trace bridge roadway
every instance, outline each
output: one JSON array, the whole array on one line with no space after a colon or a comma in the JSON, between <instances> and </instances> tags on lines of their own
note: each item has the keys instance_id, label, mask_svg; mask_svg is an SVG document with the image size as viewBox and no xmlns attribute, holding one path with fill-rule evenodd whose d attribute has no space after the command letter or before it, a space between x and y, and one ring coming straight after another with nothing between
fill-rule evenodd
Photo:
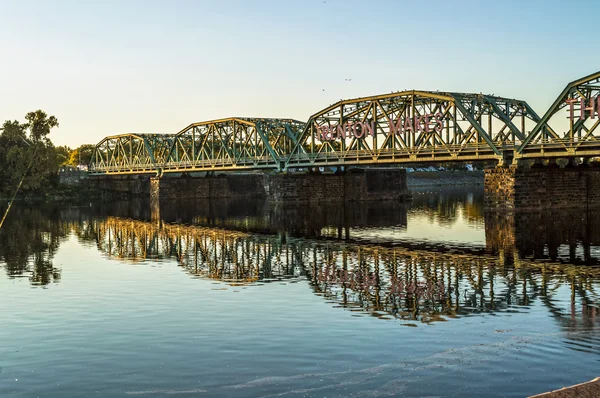
<instances>
[{"instance_id":1,"label":"bridge roadway","mask_svg":"<svg viewBox=\"0 0 600 398\"><path fill-rule=\"evenodd\" d=\"M537 299L567 328L573 327L574 318L583 317L580 327L586 322L589 311L597 313L600 297L594 288L600 278L600 269L521 259L514 253L502 253L496 256L475 253L414 249L344 241L311 239L288 239L284 241L280 236L248 233L222 229L144 221L114 217L90 220L87 224L86 236L93 236L100 250L112 257L129 261L142 261L152 258L174 258L181 267L195 277L215 279L233 286L257 282L278 281L306 277L317 294L344 307L366 311L377 317L434 322L472 313L504 311L513 304L526 305ZM560 285L568 286L572 290L572 308L558 308L553 296L561 293ZM580 305L576 301L584 302L584 309L574 312Z\"/></svg>"},{"instance_id":2,"label":"bridge roadway","mask_svg":"<svg viewBox=\"0 0 600 398\"><path fill-rule=\"evenodd\" d=\"M292 119L230 118L191 124L176 134L124 134L107 137L97 144L93 153L90 169L94 174L158 174L174 172L257 170L286 170L294 168L460 161L492 160L505 164L523 159L586 158L600 156L600 136L597 132L600 121L600 71L568 84L541 118L525 101L490 95L424 91L407 91L340 101L312 115L306 123ZM559 134L559 128L550 124L562 124L567 117L569 123L567 130Z\"/></svg>"}]
</instances>

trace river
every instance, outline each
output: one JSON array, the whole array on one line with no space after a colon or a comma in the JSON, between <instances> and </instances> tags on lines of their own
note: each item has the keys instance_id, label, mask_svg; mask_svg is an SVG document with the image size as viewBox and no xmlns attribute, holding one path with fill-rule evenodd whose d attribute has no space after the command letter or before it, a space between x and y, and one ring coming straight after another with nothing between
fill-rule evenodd
<instances>
[{"instance_id":1,"label":"river","mask_svg":"<svg viewBox=\"0 0 600 398\"><path fill-rule=\"evenodd\" d=\"M16 203L0 233L0 397L120 397L125 396L256 397L526 396L581 382L600 376L600 214L585 210L495 214L484 211L482 187L418 189L411 203L356 203L317 205L273 205L258 201L174 202L153 209L148 202L87 203L82 206Z\"/></svg>"}]
</instances>

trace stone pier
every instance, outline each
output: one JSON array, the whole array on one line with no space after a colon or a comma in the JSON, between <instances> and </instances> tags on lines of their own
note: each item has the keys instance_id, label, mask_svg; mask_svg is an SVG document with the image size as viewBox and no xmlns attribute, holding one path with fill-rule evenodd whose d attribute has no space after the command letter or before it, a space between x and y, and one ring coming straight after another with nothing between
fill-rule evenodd
<instances>
[{"instance_id":1,"label":"stone pier","mask_svg":"<svg viewBox=\"0 0 600 398\"><path fill-rule=\"evenodd\" d=\"M88 177L85 181L89 186L102 192L104 198L108 200L119 199L125 199L135 197L148 197L150 194L150 175L105 175Z\"/></svg>"},{"instance_id":2,"label":"stone pier","mask_svg":"<svg viewBox=\"0 0 600 398\"><path fill-rule=\"evenodd\" d=\"M346 200L354 201L371 200L402 200L410 197L407 187L405 170L398 168L375 168L371 169L359 169L340 174L259 174L255 173L243 174L231 174L203 177L153 177L150 182L150 200L205 199L265 198L274 202L324 202Z\"/></svg>"},{"instance_id":3,"label":"stone pier","mask_svg":"<svg viewBox=\"0 0 600 398\"><path fill-rule=\"evenodd\" d=\"M267 196L270 200L285 202L321 202L345 200L353 201L374 200L402 200L410 197L407 186L405 169L397 168L375 168L371 169L360 169L341 174L287 174L268 175L265 185Z\"/></svg>"},{"instance_id":4,"label":"stone pier","mask_svg":"<svg viewBox=\"0 0 600 398\"><path fill-rule=\"evenodd\" d=\"M264 185L265 175L261 174L230 174L224 175L201 177L190 177L188 176L176 177L165 176L161 177L152 177L150 183L150 196L151 200L160 199L160 200L191 199L260 198L265 196L265 192Z\"/></svg>"},{"instance_id":5,"label":"stone pier","mask_svg":"<svg viewBox=\"0 0 600 398\"><path fill-rule=\"evenodd\" d=\"M504 210L520 210L550 208L575 208L600 207L600 168L587 166L569 167L563 168L547 166L541 167L523 168L514 166L507 168L498 167L493 169L485 170L485 207L489 209Z\"/></svg>"}]
</instances>

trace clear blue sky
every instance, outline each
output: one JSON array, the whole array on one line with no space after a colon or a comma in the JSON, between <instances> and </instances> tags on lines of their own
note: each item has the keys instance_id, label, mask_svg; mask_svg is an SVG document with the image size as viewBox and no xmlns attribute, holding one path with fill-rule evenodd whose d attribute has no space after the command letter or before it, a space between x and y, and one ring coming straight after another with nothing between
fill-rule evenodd
<instances>
[{"instance_id":1,"label":"clear blue sky","mask_svg":"<svg viewBox=\"0 0 600 398\"><path fill-rule=\"evenodd\" d=\"M339 99L411 89L490 93L527 100L541 114L569 81L600 70L600 35L591 18L600 15L600 1L466 1L340 0L86 1L54 1L0 0L0 121L23 118L26 112L40 108L57 117L61 126L50 135L56 144L96 143L106 135L127 132L175 132L193 122L231 116L289 117L302 120Z\"/></svg>"}]
</instances>

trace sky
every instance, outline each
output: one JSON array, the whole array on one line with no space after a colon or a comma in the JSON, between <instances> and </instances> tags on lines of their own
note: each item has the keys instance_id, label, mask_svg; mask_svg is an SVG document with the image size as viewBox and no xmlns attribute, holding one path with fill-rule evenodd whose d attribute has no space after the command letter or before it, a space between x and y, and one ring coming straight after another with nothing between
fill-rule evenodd
<instances>
[{"instance_id":1,"label":"sky","mask_svg":"<svg viewBox=\"0 0 600 398\"><path fill-rule=\"evenodd\" d=\"M191 123L233 116L294 118L302 121L338 100L386 93L405 89L484 93L526 100L539 114L543 114L568 82L600 70L599 34L590 17L600 15L600 2L594 0L573 2L549 0L492 1L442 0L419 1L389 0L331 0L63 1L0 0L0 120L22 120L27 112L40 109L58 118L60 126L49 135L56 145L95 144L105 136L123 133L175 133Z\"/></svg>"}]
</instances>

